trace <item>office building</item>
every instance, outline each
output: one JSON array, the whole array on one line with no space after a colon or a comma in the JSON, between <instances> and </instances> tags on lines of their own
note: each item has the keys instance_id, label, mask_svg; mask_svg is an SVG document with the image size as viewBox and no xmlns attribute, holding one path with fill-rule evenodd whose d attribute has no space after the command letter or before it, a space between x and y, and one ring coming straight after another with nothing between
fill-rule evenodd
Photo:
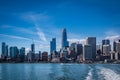
<instances>
[{"instance_id":1,"label":"office building","mask_svg":"<svg viewBox=\"0 0 120 80\"><path fill-rule=\"evenodd\" d=\"M35 53L35 44L31 44L31 52L34 53Z\"/></svg>"},{"instance_id":2,"label":"office building","mask_svg":"<svg viewBox=\"0 0 120 80\"><path fill-rule=\"evenodd\" d=\"M2 42L1 52L2 50L1 58L3 58L3 59L8 57L8 45L5 44L5 42Z\"/></svg>"},{"instance_id":3,"label":"office building","mask_svg":"<svg viewBox=\"0 0 120 80\"><path fill-rule=\"evenodd\" d=\"M10 47L10 58L13 58L11 59L16 58L19 56L19 50L15 45L14 47Z\"/></svg>"},{"instance_id":4,"label":"office building","mask_svg":"<svg viewBox=\"0 0 120 80\"><path fill-rule=\"evenodd\" d=\"M23 46L20 50L20 61L22 61L22 63L25 59L25 48Z\"/></svg>"},{"instance_id":5,"label":"office building","mask_svg":"<svg viewBox=\"0 0 120 80\"><path fill-rule=\"evenodd\" d=\"M69 46L69 42L67 40L67 32L65 28L64 28L62 32L62 48L67 47Z\"/></svg>"},{"instance_id":6,"label":"office building","mask_svg":"<svg viewBox=\"0 0 120 80\"><path fill-rule=\"evenodd\" d=\"M83 48L82 44L76 44L75 47L75 53L78 55L82 55L83 53Z\"/></svg>"},{"instance_id":7,"label":"office building","mask_svg":"<svg viewBox=\"0 0 120 80\"><path fill-rule=\"evenodd\" d=\"M103 45L110 45L110 40L108 39L104 39L106 40L102 40L102 54L103 52Z\"/></svg>"},{"instance_id":8,"label":"office building","mask_svg":"<svg viewBox=\"0 0 120 80\"><path fill-rule=\"evenodd\" d=\"M53 38L51 42L50 40L50 53L53 53L51 52L56 51L56 38Z\"/></svg>"},{"instance_id":9,"label":"office building","mask_svg":"<svg viewBox=\"0 0 120 80\"><path fill-rule=\"evenodd\" d=\"M92 57L92 46L88 44L86 45L84 45L83 50L83 61L90 60L94 59Z\"/></svg>"},{"instance_id":10,"label":"office building","mask_svg":"<svg viewBox=\"0 0 120 80\"><path fill-rule=\"evenodd\" d=\"M88 37L87 40L87 44L91 45L92 51L92 59L95 59L96 57L96 37Z\"/></svg>"},{"instance_id":11,"label":"office building","mask_svg":"<svg viewBox=\"0 0 120 80\"><path fill-rule=\"evenodd\" d=\"M110 45L103 45L103 55L107 56L111 55L110 54L111 49L110 51Z\"/></svg>"},{"instance_id":12,"label":"office building","mask_svg":"<svg viewBox=\"0 0 120 80\"><path fill-rule=\"evenodd\" d=\"M113 51L117 52L116 51L116 44L117 44L114 40L113 45Z\"/></svg>"},{"instance_id":13,"label":"office building","mask_svg":"<svg viewBox=\"0 0 120 80\"><path fill-rule=\"evenodd\" d=\"M120 53L120 42L117 42L116 45L116 52Z\"/></svg>"},{"instance_id":14,"label":"office building","mask_svg":"<svg viewBox=\"0 0 120 80\"><path fill-rule=\"evenodd\" d=\"M48 61L48 52L43 52L42 55L42 61Z\"/></svg>"},{"instance_id":15,"label":"office building","mask_svg":"<svg viewBox=\"0 0 120 80\"><path fill-rule=\"evenodd\" d=\"M9 49L10 53L10 58L14 58L14 47L10 47L10 51Z\"/></svg>"}]
</instances>

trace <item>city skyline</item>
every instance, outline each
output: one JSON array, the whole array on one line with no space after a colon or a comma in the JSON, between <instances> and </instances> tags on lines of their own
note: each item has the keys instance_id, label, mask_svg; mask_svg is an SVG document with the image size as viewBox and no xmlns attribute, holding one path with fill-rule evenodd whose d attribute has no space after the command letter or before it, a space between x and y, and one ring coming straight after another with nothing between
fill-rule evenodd
<instances>
[{"instance_id":1,"label":"city skyline","mask_svg":"<svg viewBox=\"0 0 120 80\"><path fill-rule=\"evenodd\" d=\"M51 39L55 37L56 39L56 43L57 49L58 51L61 47L61 43L62 37L61 30L66 27L67 31L68 40L71 44L71 42L76 42L80 41L81 43L85 43L86 38L90 36L95 36L97 39L97 44L103 40L104 39L106 39L115 40L120 38L120 31L119 33L120 27L120 23L119 25L120 19L120 8L119 1L117 0L104 1L104 0L97 1L93 0L89 1L89 0L84 1L78 0L73 1L73 0L58 1L58 2L53 0L51 1L47 1L49 0L41 1L43 0L37 1L37 0L33 2L32 0L28 1L24 1L22 0L18 2L17 0L10 0L12 1L6 0L1 0L0 3L0 43L5 42L10 46L18 46L19 48L24 47L28 50L30 50L30 46L34 41L35 45L36 51L50 51L50 43Z\"/></svg>"}]
</instances>

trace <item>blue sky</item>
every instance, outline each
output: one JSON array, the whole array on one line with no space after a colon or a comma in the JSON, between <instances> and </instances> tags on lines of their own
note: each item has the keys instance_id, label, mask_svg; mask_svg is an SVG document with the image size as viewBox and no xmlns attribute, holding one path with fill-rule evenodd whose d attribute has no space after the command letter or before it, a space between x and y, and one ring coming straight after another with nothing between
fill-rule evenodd
<instances>
[{"instance_id":1,"label":"blue sky","mask_svg":"<svg viewBox=\"0 0 120 80\"><path fill-rule=\"evenodd\" d=\"M29 50L31 43L35 42L36 48L36 52L40 50L41 51L48 51L49 53L49 44L50 40L54 37L56 37L57 41L57 48L59 49L61 46L61 33L63 28L67 28L68 37L68 41L73 42L78 41L82 43L85 43L85 39L89 36L96 36L97 38L97 42L101 42L101 40L107 38L111 40L115 40L120 38L120 1L118 0L0 0L0 44L1 42L5 42L10 46L18 46L18 48L22 47L26 47L26 50Z\"/></svg>"}]
</instances>

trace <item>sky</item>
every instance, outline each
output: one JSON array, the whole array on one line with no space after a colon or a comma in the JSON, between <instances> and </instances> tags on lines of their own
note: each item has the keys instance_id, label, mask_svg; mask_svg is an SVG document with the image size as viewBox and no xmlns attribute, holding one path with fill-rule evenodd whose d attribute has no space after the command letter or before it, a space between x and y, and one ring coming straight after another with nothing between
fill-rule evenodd
<instances>
[{"instance_id":1,"label":"sky","mask_svg":"<svg viewBox=\"0 0 120 80\"><path fill-rule=\"evenodd\" d=\"M28 51L30 50L30 44L35 43L36 52L41 51L50 51L50 41L55 37L57 41L57 50L59 50L61 46L62 31L63 27L67 29L67 33L68 39L71 43L76 41L84 44L87 37L94 36L97 38L97 44L101 44L101 40L104 39L116 40L120 38L120 0L0 0L0 43L5 42L10 46L18 46L18 48L25 47L27 52Z\"/></svg>"}]
</instances>

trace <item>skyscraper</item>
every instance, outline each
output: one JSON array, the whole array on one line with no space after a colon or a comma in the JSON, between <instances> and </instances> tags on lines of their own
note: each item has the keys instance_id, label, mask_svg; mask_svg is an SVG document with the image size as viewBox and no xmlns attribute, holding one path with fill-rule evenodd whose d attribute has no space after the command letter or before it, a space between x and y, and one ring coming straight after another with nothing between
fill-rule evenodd
<instances>
[{"instance_id":1,"label":"skyscraper","mask_svg":"<svg viewBox=\"0 0 120 80\"><path fill-rule=\"evenodd\" d=\"M92 60L93 59L92 56L92 46L88 44L86 45L84 45L83 52L83 58L84 62L86 60Z\"/></svg>"},{"instance_id":2,"label":"skyscraper","mask_svg":"<svg viewBox=\"0 0 120 80\"><path fill-rule=\"evenodd\" d=\"M110 40L108 39L104 39L106 40L102 40L102 54L103 52L103 45L110 45Z\"/></svg>"},{"instance_id":3,"label":"skyscraper","mask_svg":"<svg viewBox=\"0 0 120 80\"><path fill-rule=\"evenodd\" d=\"M69 42L67 40L67 33L65 27L62 32L62 48L67 47L69 46Z\"/></svg>"},{"instance_id":4,"label":"skyscraper","mask_svg":"<svg viewBox=\"0 0 120 80\"><path fill-rule=\"evenodd\" d=\"M24 61L25 59L25 48L23 46L20 50L20 57L21 61Z\"/></svg>"},{"instance_id":5,"label":"skyscraper","mask_svg":"<svg viewBox=\"0 0 120 80\"><path fill-rule=\"evenodd\" d=\"M103 45L103 53L105 56L109 56L110 54L110 45Z\"/></svg>"},{"instance_id":6,"label":"skyscraper","mask_svg":"<svg viewBox=\"0 0 120 80\"><path fill-rule=\"evenodd\" d=\"M87 44L91 45L92 49L92 58L95 59L96 57L96 37L88 37L87 40Z\"/></svg>"},{"instance_id":7,"label":"skyscraper","mask_svg":"<svg viewBox=\"0 0 120 80\"><path fill-rule=\"evenodd\" d=\"M34 59L35 51L35 44L31 44L31 52L30 50L31 57L31 61L35 60Z\"/></svg>"},{"instance_id":8,"label":"skyscraper","mask_svg":"<svg viewBox=\"0 0 120 80\"><path fill-rule=\"evenodd\" d=\"M113 45L113 51L117 52L116 51L116 44L117 44L114 40Z\"/></svg>"},{"instance_id":9,"label":"skyscraper","mask_svg":"<svg viewBox=\"0 0 120 80\"><path fill-rule=\"evenodd\" d=\"M17 47L15 45L14 47L10 47L10 58L17 58L19 54L19 51Z\"/></svg>"},{"instance_id":10,"label":"skyscraper","mask_svg":"<svg viewBox=\"0 0 120 80\"><path fill-rule=\"evenodd\" d=\"M75 49L76 54L78 55L82 55L83 51L83 47L82 44L76 44Z\"/></svg>"},{"instance_id":11,"label":"skyscraper","mask_svg":"<svg viewBox=\"0 0 120 80\"><path fill-rule=\"evenodd\" d=\"M34 53L35 53L35 45L33 44L31 44L31 52Z\"/></svg>"},{"instance_id":12,"label":"skyscraper","mask_svg":"<svg viewBox=\"0 0 120 80\"><path fill-rule=\"evenodd\" d=\"M53 38L51 42L50 40L50 53L53 53L51 52L56 51L56 38Z\"/></svg>"},{"instance_id":13,"label":"skyscraper","mask_svg":"<svg viewBox=\"0 0 120 80\"><path fill-rule=\"evenodd\" d=\"M14 58L14 47L10 47L10 51L9 49L10 53L10 58Z\"/></svg>"},{"instance_id":14,"label":"skyscraper","mask_svg":"<svg viewBox=\"0 0 120 80\"><path fill-rule=\"evenodd\" d=\"M17 58L19 54L19 50L18 50L17 46L14 46L14 58Z\"/></svg>"},{"instance_id":15,"label":"skyscraper","mask_svg":"<svg viewBox=\"0 0 120 80\"><path fill-rule=\"evenodd\" d=\"M116 45L116 52L120 53L120 42L117 42Z\"/></svg>"},{"instance_id":16,"label":"skyscraper","mask_svg":"<svg viewBox=\"0 0 120 80\"><path fill-rule=\"evenodd\" d=\"M2 42L2 51L1 49L2 52L1 57L3 58L8 57L8 45L5 44L5 42Z\"/></svg>"}]
</instances>

